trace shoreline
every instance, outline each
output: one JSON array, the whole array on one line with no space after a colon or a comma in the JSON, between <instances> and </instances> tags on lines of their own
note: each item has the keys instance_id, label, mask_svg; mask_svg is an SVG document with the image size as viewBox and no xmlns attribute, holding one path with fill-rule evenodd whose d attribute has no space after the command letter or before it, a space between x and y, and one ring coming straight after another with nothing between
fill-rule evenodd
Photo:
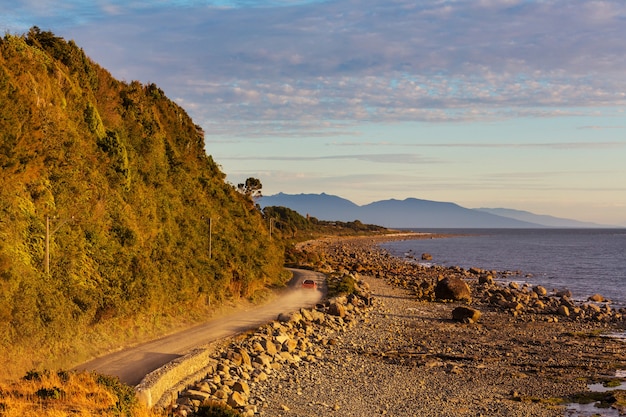
<instances>
[{"instance_id":1,"label":"shoreline","mask_svg":"<svg viewBox=\"0 0 626 417\"><path fill-rule=\"evenodd\" d=\"M247 337L267 338L286 337L301 347L288 352L293 361L279 359L284 352L274 352L275 362L257 366L252 360L249 368L233 371L232 354L246 348L251 357L260 353L251 351L245 337L230 348L217 352L217 358L226 362L231 372L220 376L222 380L245 380L249 388L246 405L238 408L247 415L287 417L316 416L370 416L375 414L396 416L493 416L498 415L563 416L566 409L563 405L576 395L588 391L587 384L623 378L626 361L624 341L602 336L612 331L623 330L624 323L618 312L608 316L606 312L588 313L565 316L563 304L554 305L547 295L536 297L546 305L541 311L530 302L534 288L513 288L489 281L487 271L466 271L461 268L417 267L387 253L372 243L384 238L363 237L320 242L301 246L302 251L318 250L320 261L310 267L326 273L330 278L355 277L372 301L368 306L347 303L343 317L327 316L320 323L305 321L272 322ZM471 286L472 302L432 302L431 286L442 277L461 276ZM481 318L473 322L452 320L452 311L459 306L468 306L481 311ZM191 402L183 392L177 401L176 410ZM193 387L198 388L214 377L207 375L206 379ZM494 294L503 296L498 303ZM260 369L265 376L256 378Z\"/></svg>"}]
</instances>

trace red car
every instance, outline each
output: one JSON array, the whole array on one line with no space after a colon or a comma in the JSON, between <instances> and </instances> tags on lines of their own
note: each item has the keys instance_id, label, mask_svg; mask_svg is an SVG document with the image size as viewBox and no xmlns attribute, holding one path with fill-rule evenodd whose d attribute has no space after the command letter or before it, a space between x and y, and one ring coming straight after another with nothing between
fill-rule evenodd
<instances>
[{"instance_id":1,"label":"red car","mask_svg":"<svg viewBox=\"0 0 626 417\"><path fill-rule=\"evenodd\" d=\"M317 283L313 280L308 279L303 281L302 286L304 288L313 289L317 289Z\"/></svg>"}]
</instances>

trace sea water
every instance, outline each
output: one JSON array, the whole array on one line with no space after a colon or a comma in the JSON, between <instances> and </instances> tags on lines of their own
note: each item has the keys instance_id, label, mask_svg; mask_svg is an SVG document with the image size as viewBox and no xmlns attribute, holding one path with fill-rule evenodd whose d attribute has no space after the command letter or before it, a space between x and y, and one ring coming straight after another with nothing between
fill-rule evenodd
<instances>
[{"instance_id":1,"label":"sea water","mask_svg":"<svg viewBox=\"0 0 626 417\"><path fill-rule=\"evenodd\" d=\"M430 253L433 259L429 263L446 266L474 267L489 270L518 272L516 275L508 276L508 280L544 286L549 290L570 290L574 300L585 301L589 296L597 293L611 300L614 307L626 307L626 229L433 229L415 231L447 234L452 237L388 242L380 246L396 256L403 258L409 257L421 263L421 253Z\"/></svg>"},{"instance_id":2,"label":"sea water","mask_svg":"<svg viewBox=\"0 0 626 417\"><path fill-rule=\"evenodd\" d=\"M380 246L395 256L417 262L449 266L474 267L489 270L516 272L516 274L507 276L506 280L542 285L549 290L570 290L575 300L584 301L591 295L598 293L611 300L613 307L626 307L626 229L506 229L468 230L434 229L414 231L448 235L452 237L388 242ZM617 417L621 414L615 409L599 409L593 404L568 404L564 413L564 417L588 417L592 416ZM432 261L421 261L422 252L432 254ZM626 338L626 333L612 336ZM625 378L625 374L616 374L616 377ZM591 391L596 386L590 386Z\"/></svg>"}]
</instances>

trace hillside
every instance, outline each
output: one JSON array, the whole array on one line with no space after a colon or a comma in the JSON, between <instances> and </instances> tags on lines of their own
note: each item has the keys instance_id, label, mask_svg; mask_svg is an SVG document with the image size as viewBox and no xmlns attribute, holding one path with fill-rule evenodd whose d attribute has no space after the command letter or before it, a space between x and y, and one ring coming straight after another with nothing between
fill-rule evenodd
<instances>
[{"instance_id":1,"label":"hillside","mask_svg":"<svg viewBox=\"0 0 626 417\"><path fill-rule=\"evenodd\" d=\"M451 202L442 202L412 198L401 200L392 199L377 201L361 206L341 197L325 194L289 194L280 193L270 196L265 196L258 202L262 207L271 206L284 206L296 211L302 215L306 214L327 221L352 221L356 220L391 228L540 228L548 227L561 228L601 228L620 227L536 214L524 211L503 208L493 209L488 208L470 209Z\"/></svg>"},{"instance_id":2,"label":"hillside","mask_svg":"<svg viewBox=\"0 0 626 417\"><path fill-rule=\"evenodd\" d=\"M222 301L252 296L257 290L281 282L282 251L275 247L263 218L251 200L225 181L225 176L205 150L204 133L177 104L171 101L157 85L117 81L105 70L90 60L76 44L35 28L23 36L5 35L0 41L0 263L0 341L2 377L18 375L31 367L67 365L67 358L86 359L88 355L171 328L173 324L198 320Z\"/></svg>"},{"instance_id":3,"label":"hillside","mask_svg":"<svg viewBox=\"0 0 626 417\"><path fill-rule=\"evenodd\" d=\"M322 220L329 220L350 221L358 219L364 223L379 225L392 228L519 228L542 227L541 225L465 208L453 203L445 202L440 202L410 198L403 200L383 200L360 206L340 197L323 194L308 194L290 195L281 193L271 196L264 196L260 201L260 206L286 206L302 214L309 214Z\"/></svg>"},{"instance_id":4,"label":"hillside","mask_svg":"<svg viewBox=\"0 0 626 417\"><path fill-rule=\"evenodd\" d=\"M501 208L478 208L477 211L482 211L500 216L507 217L519 220L533 223L548 227L561 228L601 228L614 227L616 226L605 225L589 222L584 222L570 219L558 218L553 216L536 214L529 212L520 210Z\"/></svg>"}]
</instances>

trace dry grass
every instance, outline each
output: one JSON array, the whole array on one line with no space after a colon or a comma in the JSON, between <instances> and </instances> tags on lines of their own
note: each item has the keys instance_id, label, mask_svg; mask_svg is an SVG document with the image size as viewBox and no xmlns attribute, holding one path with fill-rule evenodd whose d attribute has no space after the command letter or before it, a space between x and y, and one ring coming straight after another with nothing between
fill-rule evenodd
<instances>
[{"instance_id":1,"label":"dry grass","mask_svg":"<svg viewBox=\"0 0 626 417\"><path fill-rule=\"evenodd\" d=\"M152 417L163 416L150 411L136 402L132 388L122 384L116 379L91 373L45 372L38 373L32 372L21 380L11 383L0 383L0 417L27 417L102 416Z\"/></svg>"}]
</instances>

